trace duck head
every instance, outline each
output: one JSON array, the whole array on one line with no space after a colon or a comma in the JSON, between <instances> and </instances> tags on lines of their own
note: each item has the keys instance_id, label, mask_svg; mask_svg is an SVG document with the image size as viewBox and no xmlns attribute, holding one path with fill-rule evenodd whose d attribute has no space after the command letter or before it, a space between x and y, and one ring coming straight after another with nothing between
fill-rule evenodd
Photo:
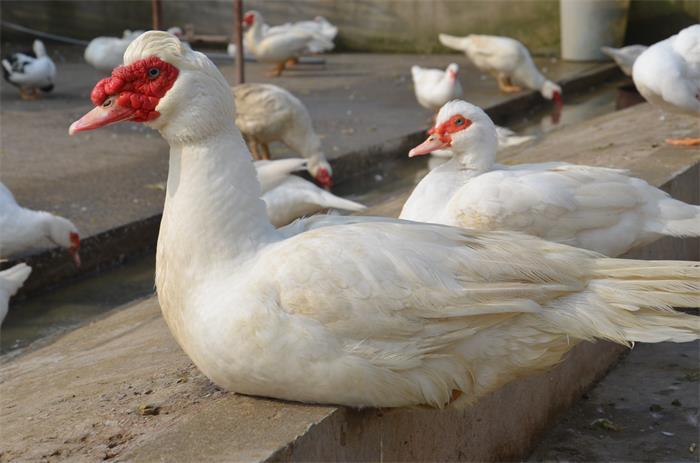
<instances>
[{"instance_id":1,"label":"duck head","mask_svg":"<svg viewBox=\"0 0 700 463\"><path fill-rule=\"evenodd\" d=\"M196 141L233 124L234 106L229 86L221 74L205 55L187 48L174 35L160 31L150 31L141 35L130 44L124 55L124 65L114 69L111 76L98 82L91 93L91 100L96 107L71 125L69 131L71 135L83 131L92 130L121 121L139 122L160 131L164 138L173 144Z\"/></svg>"},{"instance_id":2,"label":"duck head","mask_svg":"<svg viewBox=\"0 0 700 463\"><path fill-rule=\"evenodd\" d=\"M435 150L446 149L451 150L456 158L460 158L463 163L473 167L493 164L498 143L496 129L494 124L485 112L476 106L461 100L454 100L445 104L440 110L437 116L435 125L429 132L429 137L424 142L410 150L409 157L428 154Z\"/></svg>"}]
</instances>

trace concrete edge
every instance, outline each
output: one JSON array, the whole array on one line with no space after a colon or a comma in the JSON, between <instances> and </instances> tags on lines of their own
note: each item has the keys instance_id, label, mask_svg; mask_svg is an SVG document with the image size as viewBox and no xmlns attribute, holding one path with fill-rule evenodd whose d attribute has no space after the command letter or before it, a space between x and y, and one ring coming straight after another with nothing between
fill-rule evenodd
<instances>
[{"instance_id":1,"label":"concrete edge","mask_svg":"<svg viewBox=\"0 0 700 463\"><path fill-rule=\"evenodd\" d=\"M9 267L21 261L32 267L32 275L14 298L20 300L79 278L87 277L153 251L156 245L161 215L156 214L83 238L81 242L82 266L76 269L67 254L58 247L27 255L15 257L0 264L0 269ZM349 182L382 163L400 158L425 137L425 131L421 129L400 137L343 154L330 161L338 184ZM521 111L538 109L550 103L543 99L537 92L532 91L484 109L496 123L502 123ZM613 62L607 65L558 81L565 93L577 93L615 78L619 78L622 74Z\"/></svg>"}]
</instances>

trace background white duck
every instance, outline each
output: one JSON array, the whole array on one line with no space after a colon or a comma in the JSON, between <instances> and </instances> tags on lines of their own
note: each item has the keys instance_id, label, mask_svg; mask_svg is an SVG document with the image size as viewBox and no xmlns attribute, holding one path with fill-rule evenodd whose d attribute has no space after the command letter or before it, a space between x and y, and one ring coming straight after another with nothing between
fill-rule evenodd
<instances>
[{"instance_id":1,"label":"background white duck","mask_svg":"<svg viewBox=\"0 0 700 463\"><path fill-rule=\"evenodd\" d=\"M266 24L262 24L263 36L281 32L286 32L295 29L321 37L315 37L307 46L305 52L310 54L327 52L334 48L334 40L339 29L320 15L311 20L307 20L270 27ZM252 34L244 36L244 55L245 59L256 59L250 50L249 42L252 38ZM228 43L227 52L232 57L236 57L236 48L234 43Z\"/></svg>"},{"instance_id":2,"label":"background white duck","mask_svg":"<svg viewBox=\"0 0 700 463\"><path fill-rule=\"evenodd\" d=\"M450 63L445 70L429 68L425 68L415 65L411 67L411 72L414 86L414 90L418 103L425 108L437 113L442 106L449 101L462 96L463 92L458 76L459 66L455 63Z\"/></svg>"},{"instance_id":3,"label":"background white duck","mask_svg":"<svg viewBox=\"0 0 700 463\"><path fill-rule=\"evenodd\" d=\"M620 48L614 48L605 46L601 47L601 51L612 58L626 75L632 76L632 68L634 63L641 53L645 51L648 47L644 45L631 45Z\"/></svg>"},{"instance_id":4,"label":"background white duck","mask_svg":"<svg viewBox=\"0 0 700 463\"><path fill-rule=\"evenodd\" d=\"M497 79L500 89L505 92L521 91L521 86L538 91L545 98L551 100L560 105L562 101L562 90L560 86L544 77L536 67L527 49L520 41L507 37L471 34L465 37L457 37L445 34L439 34L439 39L442 44L450 48L463 51L475 66L482 71L490 73Z\"/></svg>"},{"instance_id":5,"label":"background white duck","mask_svg":"<svg viewBox=\"0 0 700 463\"><path fill-rule=\"evenodd\" d=\"M278 77L285 68L288 60L296 60L300 56L308 52L311 47L317 47L324 42L332 48L333 44L328 42L321 34L315 34L299 28L290 28L273 33L265 34L264 29L264 19L258 11L249 11L244 17L244 24L249 27L244 38L244 47L251 52L257 61L276 64L271 74Z\"/></svg>"},{"instance_id":6,"label":"background white duck","mask_svg":"<svg viewBox=\"0 0 700 463\"><path fill-rule=\"evenodd\" d=\"M80 258L78 253L80 245L80 238L78 230L73 223L66 219L47 212L27 209L19 206L9 189L0 182L0 257L7 257L25 251L33 246L40 245L47 240L68 250L77 266L80 265Z\"/></svg>"},{"instance_id":7,"label":"background white duck","mask_svg":"<svg viewBox=\"0 0 700 463\"><path fill-rule=\"evenodd\" d=\"M672 36L651 46L638 57L633 66L633 80L639 92L647 101L663 110L700 117L700 23L687 28ZM696 133L695 137L667 140L668 143L679 145L700 145L700 136Z\"/></svg>"},{"instance_id":8,"label":"background white duck","mask_svg":"<svg viewBox=\"0 0 700 463\"><path fill-rule=\"evenodd\" d=\"M313 127L310 115L301 101L285 89L271 84L243 84L232 87L237 109L235 123L247 138L255 159L270 157L268 144L275 141L281 142L307 160L307 168L312 177L323 187L328 188L332 187L332 169L321 148L321 142Z\"/></svg>"},{"instance_id":9,"label":"background white duck","mask_svg":"<svg viewBox=\"0 0 700 463\"><path fill-rule=\"evenodd\" d=\"M265 36L278 33L285 33L296 30L312 34L313 40L308 43L306 50L309 53L323 53L334 49L334 40L338 32L338 28L322 16L317 16L312 20L307 20L284 24L270 27L266 25L262 28Z\"/></svg>"},{"instance_id":10,"label":"background white duck","mask_svg":"<svg viewBox=\"0 0 700 463\"><path fill-rule=\"evenodd\" d=\"M664 235L677 236L700 236L700 207L683 203L640 179L628 176L626 171L561 163L547 163L506 166L495 164L497 138L494 124L480 108L463 101L453 101L444 106L439 113L434 132L425 142L412 150L408 156L426 154L435 149L450 149L456 155L451 161L430 172L417 186L403 207L400 218L450 225L479 230L513 230L614 256L621 254L632 248L652 242Z\"/></svg>"},{"instance_id":11,"label":"background white duck","mask_svg":"<svg viewBox=\"0 0 700 463\"><path fill-rule=\"evenodd\" d=\"M50 92L54 87L54 82L56 74L56 68L54 63L48 55L45 47L42 41L34 39L32 52L15 53L2 60L3 71L3 75L6 81L19 88L21 99L36 99L39 95L38 89L44 92Z\"/></svg>"},{"instance_id":12,"label":"background white duck","mask_svg":"<svg viewBox=\"0 0 700 463\"><path fill-rule=\"evenodd\" d=\"M219 386L242 393L308 402L369 406L448 405L457 395L469 402L515 378L554 365L580 340L599 337L623 343L696 340L700 334L699 318L668 309L673 306L695 306L700 295L698 263L621 260L511 232L472 232L456 228L384 218L322 216L298 221L277 231L269 222L248 150L232 120L236 109L227 82L216 66L201 53L189 51L170 35L155 30L138 37L126 51L120 79L101 80L91 94L95 108L69 127L72 134L136 116L161 133L171 146L168 185L156 256L156 283L159 303L171 332L196 365ZM158 99L156 117L139 118L141 109L131 106L133 98L118 98L126 76L136 89L140 96Z\"/></svg>"},{"instance_id":13,"label":"background white duck","mask_svg":"<svg viewBox=\"0 0 700 463\"><path fill-rule=\"evenodd\" d=\"M84 52L84 60L98 70L103 72L110 73L112 69L121 64L125 50L131 42L143 32L139 30L133 31L128 29L123 31L122 38L117 37L105 36L97 37L90 41Z\"/></svg>"},{"instance_id":14,"label":"background white duck","mask_svg":"<svg viewBox=\"0 0 700 463\"><path fill-rule=\"evenodd\" d=\"M24 263L19 263L10 268L0 271L0 324L1 326L8 312L9 304L9 299L17 293L31 273L32 268Z\"/></svg>"}]
</instances>

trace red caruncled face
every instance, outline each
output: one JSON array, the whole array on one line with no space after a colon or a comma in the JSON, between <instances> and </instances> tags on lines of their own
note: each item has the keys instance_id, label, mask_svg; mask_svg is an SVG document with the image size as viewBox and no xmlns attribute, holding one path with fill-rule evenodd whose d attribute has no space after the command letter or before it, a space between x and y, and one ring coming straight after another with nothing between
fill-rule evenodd
<instances>
[{"instance_id":1,"label":"red caruncled face","mask_svg":"<svg viewBox=\"0 0 700 463\"><path fill-rule=\"evenodd\" d=\"M468 119L460 114L456 114L450 118L447 122L433 128L427 133L432 134L437 134L443 142L447 143L451 142L450 134L466 129L472 124L472 120Z\"/></svg>"},{"instance_id":2,"label":"red caruncled face","mask_svg":"<svg viewBox=\"0 0 700 463\"><path fill-rule=\"evenodd\" d=\"M91 100L97 106L101 106L111 96L118 95L116 102L119 106L135 110L130 120L137 122L151 121L158 117L159 113L155 109L160 100L174 84L179 72L177 68L155 56L137 61L127 66L121 66L114 69L111 76L98 82L91 93Z\"/></svg>"},{"instance_id":3,"label":"red caruncled face","mask_svg":"<svg viewBox=\"0 0 700 463\"><path fill-rule=\"evenodd\" d=\"M437 150L446 148L451 146L452 140L451 134L464 130L472 125L472 121L460 114L455 114L449 120L429 130L429 137L422 143L409 151L409 157L428 154Z\"/></svg>"}]
</instances>

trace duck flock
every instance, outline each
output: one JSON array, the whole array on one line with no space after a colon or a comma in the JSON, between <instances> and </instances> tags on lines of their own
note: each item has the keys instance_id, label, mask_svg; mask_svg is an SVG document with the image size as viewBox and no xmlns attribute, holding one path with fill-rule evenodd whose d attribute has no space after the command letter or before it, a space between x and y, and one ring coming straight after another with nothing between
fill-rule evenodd
<instances>
[{"instance_id":1,"label":"duck flock","mask_svg":"<svg viewBox=\"0 0 700 463\"><path fill-rule=\"evenodd\" d=\"M696 307L700 292L700 262L621 260L614 257L664 236L700 236L700 206L686 204L622 170L555 162L506 166L495 163L498 148L528 140L495 125L482 109L463 100L456 62L443 70L411 67L417 103L435 113L427 139L407 153L410 157L436 153L451 158L422 179L405 203L399 218L312 214L327 208L357 211L365 206L330 194L333 173L306 107L289 91L272 84L245 84L231 87L209 57L194 50L174 31L125 32L122 38L97 37L85 50L85 61L110 75L97 83L90 96L95 107L69 127L72 135L128 120L157 129L170 146L169 173L156 257L156 292L165 319L175 339L200 370L215 383L234 392L306 402L385 407L424 405L439 407L469 403L512 380L554 366L580 341L602 339L628 345L638 342L688 342L700 337L700 318L672 307ZM694 25L657 44L605 50L632 76L642 96L662 109L700 117L700 25ZM533 89L560 108L564 91L538 70L525 46L512 38L480 35L461 37L439 34L443 45L462 51L473 65L494 77L503 92ZM278 75L304 55L332 50L337 28L322 18L269 28L258 11L245 14L244 56L273 65L272 75ZM46 239L69 250L78 266L79 232L69 220L19 206L8 189L0 184L0 255L9 258ZM19 87L23 98L33 98L52 87L57 69L38 40L32 54L16 54L3 62L6 79ZM0 315L7 313L7 301L32 271L22 263L0 273ZM268 144L280 141L301 157L271 161ZM668 142L690 146L700 139L681 139ZM305 169L316 183L292 174Z\"/></svg>"}]
</instances>

